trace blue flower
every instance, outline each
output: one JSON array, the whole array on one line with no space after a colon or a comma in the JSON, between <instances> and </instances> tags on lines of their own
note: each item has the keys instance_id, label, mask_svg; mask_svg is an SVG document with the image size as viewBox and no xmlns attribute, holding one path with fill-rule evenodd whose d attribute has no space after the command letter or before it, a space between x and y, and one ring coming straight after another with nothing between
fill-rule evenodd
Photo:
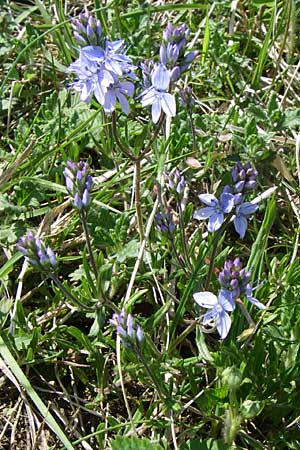
<instances>
[{"instance_id":1,"label":"blue flower","mask_svg":"<svg viewBox=\"0 0 300 450\"><path fill-rule=\"evenodd\" d=\"M218 230L222 225L224 221L224 213L230 213L234 205L234 197L231 193L223 192L220 197L220 202L213 194L203 194L199 195L199 199L208 206L198 210L194 213L193 217L198 220L202 220L209 219L208 225L208 229L210 232L214 232Z\"/></svg>"},{"instance_id":2,"label":"blue flower","mask_svg":"<svg viewBox=\"0 0 300 450\"><path fill-rule=\"evenodd\" d=\"M114 83L109 86L107 91L105 95L105 99L104 101L103 108L106 113L110 113L115 110L116 106L116 101L118 100L120 104L121 108L126 115L130 114L129 113L129 105L126 96L132 97L134 92L134 86L132 82L126 81L120 81L116 78Z\"/></svg>"},{"instance_id":3,"label":"blue flower","mask_svg":"<svg viewBox=\"0 0 300 450\"><path fill-rule=\"evenodd\" d=\"M126 97L133 97L134 86L130 81L126 81L126 78L136 79L133 73L134 66L131 63L131 59L122 53L124 45L123 40L113 41L105 41L105 49L97 45L88 45L81 48L78 59L68 67L67 72L75 73L77 77L69 86L75 90L80 92L80 99L88 104L94 95L99 103L103 106L105 112L110 113L116 109L116 101L118 100L123 111L127 114L129 113L129 106Z\"/></svg>"},{"instance_id":4,"label":"blue flower","mask_svg":"<svg viewBox=\"0 0 300 450\"><path fill-rule=\"evenodd\" d=\"M247 222L248 216L252 214L258 209L258 205L254 204L250 202L244 202L236 207L236 212L234 220L234 226L236 231L240 236L243 239L245 235L248 224Z\"/></svg>"},{"instance_id":5,"label":"blue flower","mask_svg":"<svg viewBox=\"0 0 300 450\"><path fill-rule=\"evenodd\" d=\"M154 123L157 123L163 110L167 116L172 117L176 116L176 104L174 96L168 92L170 83L170 73L164 65L160 64L155 66L151 73L151 81L152 85L142 93L141 103L143 107L145 106L152 105L152 119Z\"/></svg>"},{"instance_id":6,"label":"blue flower","mask_svg":"<svg viewBox=\"0 0 300 450\"><path fill-rule=\"evenodd\" d=\"M220 290L218 296L218 297L212 293L207 291L195 293L193 295L195 301L199 305L210 310L210 311L203 315L203 319L202 321L203 325L207 325L213 321L215 321L217 330L220 335L221 339L225 339L230 329L231 325L231 320L228 312L232 312L235 308L235 304L230 292L225 290Z\"/></svg>"}]
</instances>

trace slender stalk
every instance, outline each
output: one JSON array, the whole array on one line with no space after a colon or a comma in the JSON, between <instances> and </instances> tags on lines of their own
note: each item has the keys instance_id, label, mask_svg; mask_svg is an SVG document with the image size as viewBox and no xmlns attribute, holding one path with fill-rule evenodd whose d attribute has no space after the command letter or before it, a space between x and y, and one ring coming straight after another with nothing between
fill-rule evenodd
<instances>
[{"instance_id":1,"label":"slender stalk","mask_svg":"<svg viewBox=\"0 0 300 450\"><path fill-rule=\"evenodd\" d=\"M135 349L135 350L138 357L143 365L144 365L145 369L152 380L156 388L161 399L165 398L167 395L167 393L165 389L161 387L156 376L152 370L148 365L140 349L138 348Z\"/></svg>"},{"instance_id":2,"label":"slender stalk","mask_svg":"<svg viewBox=\"0 0 300 450\"><path fill-rule=\"evenodd\" d=\"M237 302L239 306L250 327L254 327L255 325L255 323L250 315L243 302L240 298L237 298L236 300L236 304Z\"/></svg>"},{"instance_id":3,"label":"slender stalk","mask_svg":"<svg viewBox=\"0 0 300 450\"><path fill-rule=\"evenodd\" d=\"M228 217L224 222L221 227L215 234L213 241L213 247L210 260L209 268L205 284L205 290L207 290L209 286L214 267L214 263L217 250L220 237L223 231L224 231L231 219L231 217Z\"/></svg>"},{"instance_id":4,"label":"slender stalk","mask_svg":"<svg viewBox=\"0 0 300 450\"><path fill-rule=\"evenodd\" d=\"M210 259L209 268L206 279L205 284L205 290L207 290L209 286L214 267L214 262L218 246L218 240L216 239L214 239L213 247Z\"/></svg>"},{"instance_id":5,"label":"slender stalk","mask_svg":"<svg viewBox=\"0 0 300 450\"><path fill-rule=\"evenodd\" d=\"M152 145L158 136L165 119L165 115L163 112L160 117L159 121L153 134L147 145L142 151L140 154L140 158L141 158L146 154L147 154L149 150L150 150Z\"/></svg>"},{"instance_id":6,"label":"slender stalk","mask_svg":"<svg viewBox=\"0 0 300 450\"><path fill-rule=\"evenodd\" d=\"M116 115L115 111L113 111L111 116L112 118L112 129L114 138L116 143L120 149L128 158L132 160L136 160L136 158L121 142L119 138L117 128Z\"/></svg>"},{"instance_id":7,"label":"slender stalk","mask_svg":"<svg viewBox=\"0 0 300 450\"><path fill-rule=\"evenodd\" d=\"M175 339L170 347L170 351L171 351L177 347L177 345L181 342L195 329L197 324L197 320L195 320Z\"/></svg>"},{"instance_id":8,"label":"slender stalk","mask_svg":"<svg viewBox=\"0 0 300 450\"><path fill-rule=\"evenodd\" d=\"M96 280L98 280L98 271L96 263L92 249L91 244L89 232L87 222L87 216L86 211L82 210L80 213L80 216L84 233L86 241L86 243L90 259L93 269Z\"/></svg>"},{"instance_id":9,"label":"slender stalk","mask_svg":"<svg viewBox=\"0 0 300 450\"><path fill-rule=\"evenodd\" d=\"M50 277L58 287L69 300L71 300L72 303L74 303L81 308L87 311L90 311L95 312L96 308L96 304L95 307L90 307L84 304L80 301L67 289L64 286L56 276L57 275L51 274L49 274Z\"/></svg>"},{"instance_id":10,"label":"slender stalk","mask_svg":"<svg viewBox=\"0 0 300 450\"><path fill-rule=\"evenodd\" d=\"M174 240L171 236L170 239L170 240L173 251L178 262L180 266L184 271L186 275L189 275L183 261L181 257L178 253L175 245Z\"/></svg>"},{"instance_id":11,"label":"slender stalk","mask_svg":"<svg viewBox=\"0 0 300 450\"><path fill-rule=\"evenodd\" d=\"M140 239L141 243L143 241L144 237L144 233L143 222L141 204L141 189L140 191L141 183L141 163L140 159L139 159L135 161L135 206L136 210L137 222Z\"/></svg>"},{"instance_id":12,"label":"slender stalk","mask_svg":"<svg viewBox=\"0 0 300 450\"><path fill-rule=\"evenodd\" d=\"M194 123L192 116L192 113L189 108L188 110L188 114L190 121L192 134L193 144L193 151L196 152L196 135Z\"/></svg>"},{"instance_id":13,"label":"slender stalk","mask_svg":"<svg viewBox=\"0 0 300 450\"><path fill-rule=\"evenodd\" d=\"M185 237L185 226L183 216L183 212L181 206L180 201L177 202L178 206L179 216L180 226L182 241L183 250L186 261L186 263L191 271L193 270L188 253Z\"/></svg>"}]
</instances>

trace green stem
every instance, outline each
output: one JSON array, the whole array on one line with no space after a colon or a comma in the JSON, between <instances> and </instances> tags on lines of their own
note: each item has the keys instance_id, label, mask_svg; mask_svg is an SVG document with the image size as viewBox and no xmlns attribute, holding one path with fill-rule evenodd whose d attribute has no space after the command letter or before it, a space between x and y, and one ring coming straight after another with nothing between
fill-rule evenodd
<instances>
[{"instance_id":1,"label":"green stem","mask_svg":"<svg viewBox=\"0 0 300 450\"><path fill-rule=\"evenodd\" d=\"M122 152L131 160L136 160L136 158L121 142L119 138L117 128L116 115L115 111L113 111L111 116L112 118L112 129L114 138L116 143Z\"/></svg>"},{"instance_id":2,"label":"green stem","mask_svg":"<svg viewBox=\"0 0 300 450\"><path fill-rule=\"evenodd\" d=\"M166 391L160 385L158 380L156 376L152 370L148 365L140 349L138 348L136 348L136 353L139 358L141 362L144 366L146 371L152 380L156 388L161 399L165 398L167 395Z\"/></svg>"},{"instance_id":3,"label":"green stem","mask_svg":"<svg viewBox=\"0 0 300 450\"><path fill-rule=\"evenodd\" d=\"M71 300L72 303L74 303L81 308L87 311L95 312L96 308L96 306L94 307L90 307L86 305L81 302L67 289L64 286L56 276L57 275L51 274L49 276L68 299Z\"/></svg>"},{"instance_id":4,"label":"green stem","mask_svg":"<svg viewBox=\"0 0 300 450\"><path fill-rule=\"evenodd\" d=\"M185 237L185 226L183 216L183 212L181 206L179 198L177 202L178 204L179 217L180 225L180 229L181 233L183 250L187 266L191 271L193 270L188 253Z\"/></svg>"},{"instance_id":5,"label":"green stem","mask_svg":"<svg viewBox=\"0 0 300 450\"><path fill-rule=\"evenodd\" d=\"M191 111L189 110L191 109L188 109L188 113L191 125L192 136L193 142L193 152L196 152L196 137L195 128L193 120Z\"/></svg>"},{"instance_id":6,"label":"green stem","mask_svg":"<svg viewBox=\"0 0 300 450\"><path fill-rule=\"evenodd\" d=\"M214 263L218 246L219 241L221 235L227 226L230 221L231 217L228 217L224 222L219 230L215 232L215 234L213 240L213 247L211 255L208 273L206 279L205 286L205 290L207 290L209 286L214 267Z\"/></svg>"},{"instance_id":7,"label":"green stem","mask_svg":"<svg viewBox=\"0 0 300 450\"><path fill-rule=\"evenodd\" d=\"M135 161L135 203L137 219L138 231L139 231L140 241L142 242L144 238L144 234L143 223L141 205L141 193L140 189L141 183L141 164L140 159L139 159Z\"/></svg>"},{"instance_id":8,"label":"green stem","mask_svg":"<svg viewBox=\"0 0 300 450\"><path fill-rule=\"evenodd\" d=\"M250 327L254 327L255 325L255 323L250 315L243 302L240 298L237 298L236 300L236 304L237 302L239 306Z\"/></svg>"},{"instance_id":9,"label":"green stem","mask_svg":"<svg viewBox=\"0 0 300 450\"><path fill-rule=\"evenodd\" d=\"M93 269L96 280L97 282L98 280L98 271L96 263L92 249L91 244L89 232L87 222L87 212L83 209L80 213L80 217L86 241L86 243L90 259Z\"/></svg>"}]
</instances>

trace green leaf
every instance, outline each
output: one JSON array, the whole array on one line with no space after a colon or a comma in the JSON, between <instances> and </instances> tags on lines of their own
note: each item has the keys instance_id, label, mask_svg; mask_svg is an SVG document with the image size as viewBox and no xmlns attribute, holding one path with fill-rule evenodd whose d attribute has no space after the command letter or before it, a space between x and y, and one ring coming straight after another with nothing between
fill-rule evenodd
<instances>
[{"instance_id":1,"label":"green leaf","mask_svg":"<svg viewBox=\"0 0 300 450\"><path fill-rule=\"evenodd\" d=\"M180 446L180 450L235 450L233 449L238 450L241 448L240 447L234 446L234 447L228 444L225 444L223 440L219 440L210 439L203 441L196 440L193 440L187 443L185 443Z\"/></svg>"},{"instance_id":2,"label":"green leaf","mask_svg":"<svg viewBox=\"0 0 300 450\"><path fill-rule=\"evenodd\" d=\"M142 439L135 437L124 437L118 436L114 441L110 441L110 443L112 450L163 450L163 448L158 444L152 442L148 439L144 438Z\"/></svg>"},{"instance_id":3,"label":"green leaf","mask_svg":"<svg viewBox=\"0 0 300 450\"><path fill-rule=\"evenodd\" d=\"M25 394L29 396L46 423L51 428L58 438L63 444L67 450L75 450L72 444L62 430L50 412L36 392L31 385L29 380L26 376L13 356L8 346L8 342L4 336L0 335L0 352L1 356L6 363L9 367L20 385L23 389Z\"/></svg>"},{"instance_id":4,"label":"green leaf","mask_svg":"<svg viewBox=\"0 0 300 450\"><path fill-rule=\"evenodd\" d=\"M139 251L140 245L139 241L135 240L132 240L123 247L117 254L117 260L118 262L123 263L128 259L137 257Z\"/></svg>"}]
</instances>

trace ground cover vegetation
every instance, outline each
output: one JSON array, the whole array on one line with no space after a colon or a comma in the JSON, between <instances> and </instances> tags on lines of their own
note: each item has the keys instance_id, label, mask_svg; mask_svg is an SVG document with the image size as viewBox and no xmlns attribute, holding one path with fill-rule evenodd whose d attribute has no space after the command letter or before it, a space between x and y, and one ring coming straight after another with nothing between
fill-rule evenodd
<instances>
[{"instance_id":1,"label":"ground cover vegetation","mask_svg":"<svg viewBox=\"0 0 300 450\"><path fill-rule=\"evenodd\" d=\"M0 449L224 450L235 449L277 450L300 449L300 327L299 204L300 174L299 1L291 0L148 1L125 0L99 1L30 0L2 2L0 13L1 70L0 225L1 258L0 273Z\"/></svg>"}]
</instances>

